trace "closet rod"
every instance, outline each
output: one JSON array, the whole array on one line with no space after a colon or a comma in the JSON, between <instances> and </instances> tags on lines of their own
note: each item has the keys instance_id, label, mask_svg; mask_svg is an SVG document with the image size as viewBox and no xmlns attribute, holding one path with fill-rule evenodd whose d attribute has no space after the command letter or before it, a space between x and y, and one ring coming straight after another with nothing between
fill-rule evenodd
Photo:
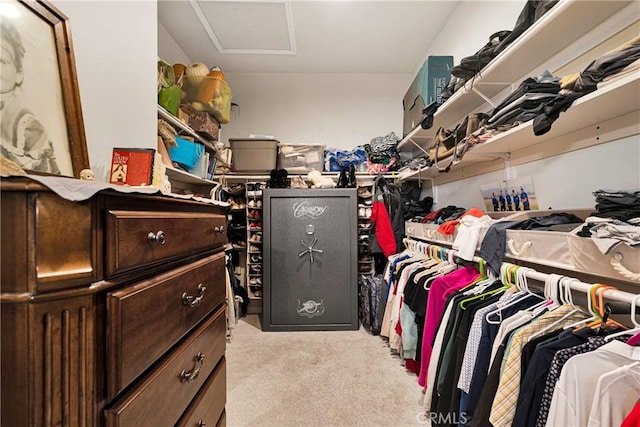
<instances>
[{"instance_id":1,"label":"closet rod","mask_svg":"<svg viewBox=\"0 0 640 427\"><path fill-rule=\"evenodd\" d=\"M640 303L639 295L615 289L608 289L603 292L603 297L612 302L619 302L631 305ZM526 266L525 276L530 279L545 283L549 278L550 274L539 272L532 268ZM588 294L590 288L595 285L576 280L572 280L569 284L570 289L584 294ZM444 249L456 253L455 250L443 247L436 244L429 243L411 238L404 239L408 242L418 243L424 245L428 245ZM475 256L473 258L473 262L476 263L485 262L482 258Z\"/></svg>"},{"instance_id":2,"label":"closet rod","mask_svg":"<svg viewBox=\"0 0 640 427\"><path fill-rule=\"evenodd\" d=\"M610 301L625 303L631 305L638 302L638 295L615 289L608 289L603 292L603 297ZM576 280L572 280L569 284L570 289L581 293L588 294L589 290L595 285ZM549 279L550 274L542 273L528 267L524 274L529 279L545 282Z\"/></svg>"}]
</instances>

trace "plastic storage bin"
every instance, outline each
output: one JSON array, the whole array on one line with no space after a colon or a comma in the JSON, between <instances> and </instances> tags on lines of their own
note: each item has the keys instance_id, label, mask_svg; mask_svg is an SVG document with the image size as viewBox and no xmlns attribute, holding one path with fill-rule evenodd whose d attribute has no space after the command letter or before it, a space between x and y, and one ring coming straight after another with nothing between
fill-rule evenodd
<instances>
[{"instance_id":1,"label":"plastic storage bin","mask_svg":"<svg viewBox=\"0 0 640 427\"><path fill-rule=\"evenodd\" d=\"M211 113L219 123L223 124L230 123L231 107L232 92L230 87L225 80L209 76L185 76L183 83L183 89L192 108L198 111L205 111Z\"/></svg>"},{"instance_id":2,"label":"plastic storage bin","mask_svg":"<svg viewBox=\"0 0 640 427\"><path fill-rule=\"evenodd\" d=\"M277 158L277 152L279 141L272 139L229 139L232 152L232 164L238 172L267 172L276 168Z\"/></svg>"},{"instance_id":3,"label":"plastic storage bin","mask_svg":"<svg viewBox=\"0 0 640 427\"><path fill-rule=\"evenodd\" d=\"M313 169L319 171L323 171L324 155L325 145L293 144L280 144L279 146L277 163L279 168L287 169L288 173L300 173L307 172Z\"/></svg>"}]
</instances>

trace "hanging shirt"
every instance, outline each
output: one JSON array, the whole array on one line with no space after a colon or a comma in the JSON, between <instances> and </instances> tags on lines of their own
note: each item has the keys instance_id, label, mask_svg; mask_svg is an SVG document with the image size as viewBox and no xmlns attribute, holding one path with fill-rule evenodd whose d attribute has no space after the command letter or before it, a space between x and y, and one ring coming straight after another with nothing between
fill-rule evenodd
<instances>
[{"instance_id":1,"label":"hanging shirt","mask_svg":"<svg viewBox=\"0 0 640 427\"><path fill-rule=\"evenodd\" d=\"M574 332L573 329L565 330L556 337L541 342L536 345L528 363L522 380L513 424L522 427L534 427L542 398L550 366L554 356L560 350L568 348L585 343L589 337L593 336L597 333L591 328L583 328ZM524 347L526 348L535 343L531 341ZM525 365L524 357L521 365Z\"/></svg>"},{"instance_id":2,"label":"hanging shirt","mask_svg":"<svg viewBox=\"0 0 640 427\"><path fill-rule=\"evenodd\" d=\"M466 266L439 278L433 281L430 288L422 343L421 362L421 368L418 383L423 387L426 383L426 379L429 362L432 350L432 342L437 330L437 328L445 308L445 304L447 296L470 284L479 278L480 274L476 267L472 266Z\"/></svg>"},{"instance_id":3,"label":"hanging shirt","mask_svg":"<svg viewBox=\"0 0 640 427\"><path fill-rule=\"evenodd\" d=\"M508 356L504 363L504 367L497 393L492 406L490 420L494 427L506 427L511 426L515 413L521 376L521 366L520 359L522 348L533 334L559 321L560 322L554 326L558 328L573 323L586 317L581 311L570 314L574 309L571 305L564 305L542 315L529 324L514 333ZM565 315L569 315L565 320L561 320Z\"/></svg>"},{"instance_id":4,"label":"hanging shirt","mask_svg":"<svg viewBox=\"0 0 640 427\"><path fill-rule=\"evenodd\" d=\"M640 361L640 348L628 346L627 344L614 340L592 352L576 356L567 361L565 365L555 388L547 421L547 425L551 426L572 425L587 425L597 383L601 375L611 371L619 367Z\"/></svg>"},{"instance_id":5,"label":"hanging shirt","mask_svg":"<svg viewBox=\"0 0 640 427\"><path fill-rule=\"evenodd\" d=\"M583 354L594 350L606 344L604 337L600 336L589 337L587 342L583 344L559 351L555 354L550 367L546 382L542 400L540 405L539 412L536 422L536 427L543 427L546 425L552 398L558 378L565 363L572 357L579 354ZM622 340L622 336L614 339Z\"/></svg>"},{"instance_id":6,"label":"hanging shirt","mask_svg":"<svg viewBox=\"0 0 640 427\"><path fill-rule=\"evenodd\" d=\"M616 426L621 425L627 415L629 414L640 397L640 361L614 370L608 373L601 375L596 386L588 422L589 427L597 427Z\"/></svg>"}]
</instances>

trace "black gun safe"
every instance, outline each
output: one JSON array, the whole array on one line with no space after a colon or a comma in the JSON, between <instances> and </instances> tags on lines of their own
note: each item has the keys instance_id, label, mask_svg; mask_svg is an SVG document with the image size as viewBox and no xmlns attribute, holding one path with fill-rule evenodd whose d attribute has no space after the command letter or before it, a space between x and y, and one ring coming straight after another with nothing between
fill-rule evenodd
<instances>
[{"instance_id":1,"label":"black gun safe","mask_svg":"<svg viewBox=\"0 0 640 427\"><path fill-rule=\"evenodd\" d=\"M357 261L357 189L264 189L263 194L263 294L262 331L345 330L358 330Z\"/></svg>"}]
</instances>

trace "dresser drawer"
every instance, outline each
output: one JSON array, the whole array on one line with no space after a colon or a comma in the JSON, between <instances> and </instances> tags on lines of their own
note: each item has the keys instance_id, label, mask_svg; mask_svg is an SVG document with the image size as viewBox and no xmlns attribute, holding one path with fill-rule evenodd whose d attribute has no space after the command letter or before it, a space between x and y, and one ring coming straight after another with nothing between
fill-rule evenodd
<instances>
[{"instance_id":1,"label":"dresser drawer","mask_svg":"<svg viewBox=\"0 0 640 427\"><path fill-rule=\"evenodd\" d=\"M224 355L226 335L225 307L223 305L177 348L165 358L129 392L105 411L106 426L169 426L175 424L198 392L204 382ZM158 324L157 328L162 328L162 324Z\"/></svg>"},{"instance_id":2,"label":"dresser drawer","mask_svg":"<svg viewBox=\"0 0 640 427\"><path fill-rule=\"evenodd\" d=\"M222 415L218 421L218 422L216 425L216 427L226 427L226 410Z\"/></svg>"},{"instance_id":3,"label":"dresser drawer","mask_svg":"<svg viewBox=\"0 0 640 427\"><path fill-rule=\"evenodd\" d=\"M223 358L212 375L209 377L188 409L180 420L176 425L180 427L216 426L223 413L225 408L226 398L226 360Z\"/></svg>"},{"instance_id":4,"label":"dresser drawer","mask_svg":"<svg viewBox=\"0 0 640 427\"><path fill-rule=\"evenodd\" d=\"M226 219L224 215L208 213L158 212L128 211L108 211L107 216L105 237L106 241L106 273L107 277L144 266L155 264L170 259L192 255L207 250L216 248L226 244Z\"/></svg>"},{"instance_id":5,"label":"dresser drawer","mask_svg":"<svg viewBox=\"0 0 640 427\"><path fill-rule=\"evenodd\" d=\"M225 253L220 253L140 282L134 285L107 295L107 361L108 365L107 386L109 399L113 398L213 310L224 302L226 293L225 270Z\"/></svg>"}]
</instances>

